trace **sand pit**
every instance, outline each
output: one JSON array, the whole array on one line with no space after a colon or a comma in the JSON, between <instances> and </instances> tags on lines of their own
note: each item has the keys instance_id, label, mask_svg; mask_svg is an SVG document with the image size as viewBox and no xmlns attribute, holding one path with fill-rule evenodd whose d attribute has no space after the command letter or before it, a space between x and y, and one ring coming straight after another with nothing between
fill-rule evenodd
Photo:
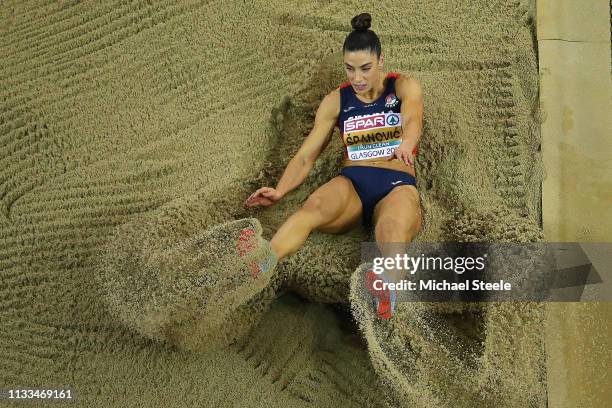
<instances>
[{"instance_id":1,"label":"sand pit","mask_svg":"<svg viewBox=\"0 0 612 408\"><path fill-rule=\"evenodd\" d=\"M433 361L444 366L446 356L450 370L427 370L427 363L406 353L423 375L416 383L401 366L382 389L376 378L387 379L377 354L372 360L376 375L365 364L354 365L351 347L339 341L319 354L327 332L335 332L337 320L324 319L328 329L312 323L320 316L272 307L283 291L292 290L313 301L349 303L349 280L359 263L360 242L371 238L361 227L339 237L315 233L302 250L281 264L262 292L249 292L217 329L223 339L207 339L205 330L184 314L186 325L166 337L188 349L181 352L130 329L106 307L105 290L93 276L99 269L97 254L123 225L130 240L115 242L132 263L146 241L158 251L225 221L254 217L261 222L263 238L269 237L315 188L338 173L340 140L337 132L305 183L269 210L244 210L243 201L257 186L272 185L313 124L315 109L324 95L344 81L339 52L354 14L369 11L382 43L386 70L408 73L420 80L425 93L425 128L416 169L426 219L421 241L504 237L510 241L538 237L541 214L539 191L542 175L539 144L538 79L532 21L521 2L500 0L460 2L448 1L390 2L365 11L362 3L189 1L76 3L76 1L7 1L0 11L0 161L0 268L3 299L0 323L0 382L6 385L70 385L79 392L83 406L182 406L184 401L167 397L180 388L189 402L209 405L246 402L249 406L372 406L384 396L443 400L460 391L474 396L487 387L473 381L464 386L448 377L452 372L473 373L477 362L490 389L485 398L516 402L514 391L523 390L534 407L543 402L541 344L534 328L541 324L538 305L465 313L482 327L464 340L465 352L448 348L442 329L425 338L426 321L407 318L420 315L402 305L400 318L407 321L399 340L410 339L426 353L449 350ZM229 339L249 339L260 367L275 367L282 377L267 375L250 365L249 354L232 347L203 353L196 350ZM458 336L460 319L454 309L430 312L429 317ZM157 259L173 274L178 251ZM430 395L430 384L452 384L442 395ZM172 228L158 229L147 222L173 219ZM274 323L254 324L264 316L284 322L284 330ZM374 326L368 339L385 335L387 329ZM517 365L510 366L509 353L518 354ZM145 309L156 303L150 298L143 298ZM465 359L471 346L476 360Z\"/></svg>"}]
</instances>

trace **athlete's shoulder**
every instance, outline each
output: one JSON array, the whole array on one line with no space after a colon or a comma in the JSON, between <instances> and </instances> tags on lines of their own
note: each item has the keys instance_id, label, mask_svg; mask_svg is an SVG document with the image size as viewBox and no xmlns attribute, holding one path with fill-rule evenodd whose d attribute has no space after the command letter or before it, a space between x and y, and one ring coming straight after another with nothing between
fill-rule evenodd
<instances>
[{"instance_id":1,"label":"athlete's shoulder","mask_svg":"<svg viewBox=\"0 0 612 408\"><path fill-rule=\"evenodd\" d=\"M407 74L399 73L395 73L395 91L396 95L400 100L404 100L406 98L417 98L422 96L422 92L421 85L417 78L413 76Z\"/></svg>"},{"instance_id":2,"label":"athlete's shoulder","mask_svg":"<svg viewBox=\"0 0 612 408\"><path fill-rule=\"evenodd\" d=\"M350 81L347 81L343 83L335 90L339 90L338 91L346 88L350 86L351 85Z\"/></svg>"},{"instance_id":3,"label":"athlete's shoulder","mask_svg":"<svg viewBox=\"0 0 612 408\"><path fill-rule=\"evenodd\" d=\"M332 117L338 117L340 109L341 100L340 89L334 89L325 96L321 102L319 106L319 111L324 112L325 116Z\"/></svg>"}]
</instances>

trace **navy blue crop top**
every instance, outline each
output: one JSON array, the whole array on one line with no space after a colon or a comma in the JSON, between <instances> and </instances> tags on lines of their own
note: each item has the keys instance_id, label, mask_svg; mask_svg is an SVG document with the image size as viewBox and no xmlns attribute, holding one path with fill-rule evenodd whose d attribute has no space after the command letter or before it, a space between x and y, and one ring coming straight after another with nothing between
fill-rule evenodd
<instances>
[{"instance_id":1,"label":"navy blue crop top","mask_svg":"<svg viewBox=\"0 0 612 408\"><path fill-rule=\"evenodd\" d=\"M383 161L391 155L393 151L402 142L401 112L400 114L401 102L395 94L395 82L399 74L391 71L385 77L385 89L381 96L376 100L370 103L366 103L358 99L350 82L346 82L339 87L341 98L340 111L336 125L341 132L341 137L344 145L343 154L344 166L349 162L364 162Z\"/></svg>"}]
</instances>

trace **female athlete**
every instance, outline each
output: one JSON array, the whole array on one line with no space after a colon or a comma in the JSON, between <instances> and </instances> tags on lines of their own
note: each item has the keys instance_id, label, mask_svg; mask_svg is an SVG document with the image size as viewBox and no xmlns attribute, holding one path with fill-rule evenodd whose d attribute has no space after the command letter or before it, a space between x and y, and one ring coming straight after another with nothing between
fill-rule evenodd
<instances>
[{"instance_id":1,"label":"female athlete","mask_svg":"<svg viewBox=\"0 0 612 408\"><path fill-rule=\"evenodd\" d=\"M393 72L384 73L380 42L376 34L370 30L371 16L366 12L354 17L351 22L353 30L345 39L343 47L343 65L349 80L325 96L317 110L313 128L296 154L288 164L276 187L260 187L246 199L245 206L252 207L272 205L301 184L330 140L335 126L339 128L343 142L343 163L339 174L313 192L303 204L277 231L270 242L277 261L298 251L314 229L328 234L348 232L360 219L366 227L374 226L375 238L383 256L396 256L383 243L410 243L422 228L422 216L419 193L416 188L415 159L423 125L423 98L419 82L413 77ZM377 290L372 285L370 289L375 298L378 315L383 318L391 317L395 307L395 291ZM399 281L402 276L395 270L386 276L368 275L366 281L370 286L377 279Z\"/></svg>"}]
</instances>

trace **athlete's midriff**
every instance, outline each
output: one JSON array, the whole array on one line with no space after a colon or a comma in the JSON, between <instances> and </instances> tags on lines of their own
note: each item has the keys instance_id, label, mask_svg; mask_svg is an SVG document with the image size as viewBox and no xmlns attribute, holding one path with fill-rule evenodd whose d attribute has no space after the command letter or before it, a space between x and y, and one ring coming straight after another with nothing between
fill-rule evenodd
<instances>
[{"instance_id":1,"label":"athlete's midriff","mask_svg":"<svg viewBox=\"0 0 612 408\"><path fill-rule=\"evenodd\" d=\"M369 166L376 167L385 168L393 170L405 172L412 175L414 177L416 177L415 173L415 169L411 166L407 165L403 162L396 158L391 160L371 161L358 161L344 160L342 164L341 168L352 166Z\"/></svg>"}]
</instances>

